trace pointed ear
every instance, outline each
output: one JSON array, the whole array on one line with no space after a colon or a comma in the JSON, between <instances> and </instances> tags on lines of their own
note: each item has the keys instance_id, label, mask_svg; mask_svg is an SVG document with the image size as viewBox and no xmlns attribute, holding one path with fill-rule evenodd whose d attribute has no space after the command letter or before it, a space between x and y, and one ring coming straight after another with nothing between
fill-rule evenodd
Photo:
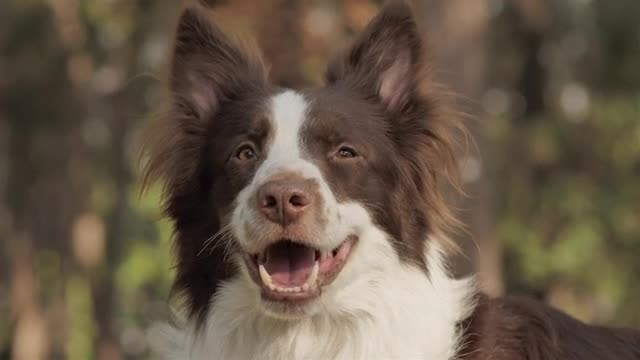
<instances>
[{"instance_id":1,"label":"pointed ear","mask_svg":"<svg viewBox=\"0 0 640 360\"><path fill-rule=\"evenodd\" d=\"M242 47L234 43L210 20L201 6L193 6L185 9L180 18L177 29L171 71L170 89L175 99L181 107L185 106L197 116L202 118L216 113L223 103L248 86L259 86L266 83L266 71L262 60L258 52L247 47Z\"/></svg>"},{"instance_id":2,"label":"pointed ear","mask_svg":"<svg viewBox=\"0 0 640 360\"><path fill-rule=\"evenodd\" d=\"M330 63L328 68L326 77L329 84L345 82L370 96L376 96L390 111L399 110L410 101L422 74L422 47L421 38L410 8L404 1L393 1L386 4L380 12L357 38L349 50Z\"/></svg>"}]
</instances>

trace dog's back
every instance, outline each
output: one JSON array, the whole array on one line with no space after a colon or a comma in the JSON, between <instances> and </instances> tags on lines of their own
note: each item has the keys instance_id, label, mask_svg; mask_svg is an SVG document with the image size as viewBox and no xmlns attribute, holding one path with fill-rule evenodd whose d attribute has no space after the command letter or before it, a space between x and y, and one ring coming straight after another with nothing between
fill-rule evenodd
<instances>
[{"instance_id":1,"label":"dog's back","mask_svg":"<svg viewBox=\"0 0 640 360\"><path fill-rule=\"evenodd\" d=\"M460 359L467 360L540 359L549 360L587 360L618 359L623 360L640 359L640 331L633 329L618 329L587 325L567 315L544 304L530 299L518 297L508 297L491 299L481 296L478 302L473 315L462 323L466 335L463 347L460 351Z\"/></svg>"}]
</instances>

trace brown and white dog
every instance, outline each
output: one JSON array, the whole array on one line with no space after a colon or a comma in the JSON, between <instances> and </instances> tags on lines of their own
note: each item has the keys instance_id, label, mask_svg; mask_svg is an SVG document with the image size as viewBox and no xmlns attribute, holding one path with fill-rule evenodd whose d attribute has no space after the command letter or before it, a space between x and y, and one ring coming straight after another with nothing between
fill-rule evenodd
<instances>
[{"instance_id":1,"label":"brown and white dog","mask_svg":"<svg viewBox=\"0 0 640 360\"><path fill-rule=\"evenodd\" d=\"M269 84L265 67L256 52L231 42L197 7L187 8L179 20L170 77L171 111L148 144L147 182L162 180L165 186L165 209L175 226L177 265L175 288L186 301L186 321L181 327L157 326L151 336L158 354L168 359L425 359L640 359L640 336L637 332L590 327L541 304L518 299L490 300L477 293L471 280L455 280L448 275L445 262L448 246L444 232L452 219L439 189L443 177L455 171L452 128L457 124L447 113L441 96L429 78L422 42L408 6L398 1L386 5L347 51L330 64L324 87L297 90L283 89Z\"/></svg>"}]
</instances>

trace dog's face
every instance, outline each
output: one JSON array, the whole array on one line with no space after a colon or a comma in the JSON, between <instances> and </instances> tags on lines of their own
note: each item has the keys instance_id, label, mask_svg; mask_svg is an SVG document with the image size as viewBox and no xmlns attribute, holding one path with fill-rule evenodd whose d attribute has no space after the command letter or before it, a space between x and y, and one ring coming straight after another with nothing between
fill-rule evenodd
<instances>
[{"instance_id":1,"label":"dog's face","mask_svg":"<svg viewBox=\"0 0 640 360\"><path fill-rule=\"evenodd\" d=\"M323 310L318 304L358 281L375 281L376 272L385 271L385 259L391 258L426 271L425 247L428 237L438 230L447 217L438 188L438 175L451 156L446 121L441 113L439 98L419 86L424 78L421 40L409 8L400 2L385 7L348 51L328 66L326 86L296 91L277 88L269 83L261 60L255 53L234 45L197 9L186 9L178 26L171 77L172 113L151 148L148 176L165 178L166 210L175 223L178 266L176 288L184 293L193 316L203 316L219 288L230 282L243 282L254 290L257 302L267 314L283 317L305 316Z\"/></svg>"}]
</instances>

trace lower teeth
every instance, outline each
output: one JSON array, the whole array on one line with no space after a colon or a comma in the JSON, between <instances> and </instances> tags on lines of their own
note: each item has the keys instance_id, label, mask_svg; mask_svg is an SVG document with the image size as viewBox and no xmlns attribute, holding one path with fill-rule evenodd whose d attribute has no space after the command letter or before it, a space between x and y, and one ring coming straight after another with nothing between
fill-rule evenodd
<instances>
[{"instance_id":1,"label":"lower teeth","mask_svg":"<svg viewBox=\"0 0 640 360\"><path fill-rule=\"evenodd\" d=\"M310 274L305 282L302 286L292 287L282 287L274 284L272 278L265 268L263 264L259 264L259 274L263 284L267 286L270 290L280 292L291 293L298 292L307 291L311 288L316 285L319 272L319 263L316 259Z\"/></svg>"}]
</instances>

